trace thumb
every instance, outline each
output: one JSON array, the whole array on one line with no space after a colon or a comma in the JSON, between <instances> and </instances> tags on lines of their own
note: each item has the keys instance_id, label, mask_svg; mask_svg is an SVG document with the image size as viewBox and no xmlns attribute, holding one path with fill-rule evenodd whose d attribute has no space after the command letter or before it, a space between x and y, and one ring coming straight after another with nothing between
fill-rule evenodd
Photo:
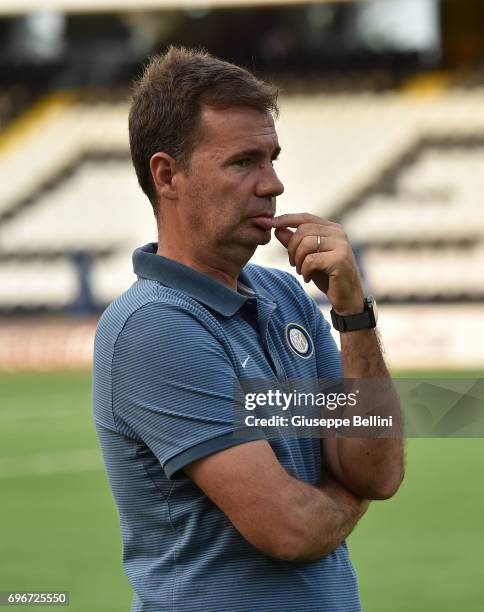
<instances>
[{"instance_id":1,"label":"thumb","mask_svg":"<svg viewBox=\"0 0 484 612\"><path fill-rule=\"evenodd\" d=\"M290 229L284 228L279 228L275 229L274 234L279 241L283 246L287 248L289 241L293 234L293 233Z\"/></svg>"}]
</instances>

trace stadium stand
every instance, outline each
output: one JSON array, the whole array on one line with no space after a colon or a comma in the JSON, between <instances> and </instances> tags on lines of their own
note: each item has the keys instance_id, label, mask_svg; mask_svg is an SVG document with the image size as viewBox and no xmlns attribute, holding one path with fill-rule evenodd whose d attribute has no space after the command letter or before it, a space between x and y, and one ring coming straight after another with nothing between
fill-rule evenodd
<instances>
[{"instance_id":1,"label":"stadium stand","mask_svg":"<svg viewBox=\"0 0 484 612\"><path fill-rule=\"evenodd\" d=\"M66 307L75 299L77 290L75 278L71 272L70 267L67 261L53 261L47 267L41 259L30 261L24 264L12 258L8 261L2 261L0 268L0 283L2 287L2 306L8 308L8 306L27 307L31 304L37 305L42 296L48 291L49 307Z\"/></svg>"},{"instance_id":2,"label":"stadium stand","mask_svg":"<svg viewBox=\"0 0 484 612\"><path fill-rule=\"evenodd\" d=\"M484 88L446 92L432 99L398 92L345 94L293 95L286 93L281 102L282 113L278 128L283 151L278 168L287 188L279 203L280 212L304 210L341 221L356 247L360 246L368 283L381 300L390 302L478 300L484 297L484 287L479 274L483 261L484 214L476 196L483 182L479 169L484 159ZM48 97L31 109L18 134L0 152L0 276L6 279L0 310L8 311L27 307L53 309L78 303L82 270L93 299L84 300L87 308L98 309L130 285L130 253L136 245L156 237L150 206L139 189L129 159L127 135L127 100L94 93L82 96L66 92ZM275 240L256 254L254 261L290 270L282 247ZM28 245L30 260L23 258L19 275L12 274L12 257L19 244ZM89 254L87 268L76 264L75 253ZM28 278L44 278L44 282L29 281L30 290L20 288ZM465 260L476 263L464 267Z\"/></svg>"}]
</instances>

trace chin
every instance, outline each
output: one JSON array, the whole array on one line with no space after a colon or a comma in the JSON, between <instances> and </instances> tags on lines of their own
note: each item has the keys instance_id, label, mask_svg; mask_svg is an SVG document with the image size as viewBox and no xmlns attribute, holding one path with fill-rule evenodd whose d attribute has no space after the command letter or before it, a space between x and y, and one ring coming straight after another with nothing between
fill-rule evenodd
<instances>
[{"instance_id":1,"label":"chin","mask_svg":"<svg viewBox=\"0 0 484 612\"><path fill-rule=\"evenodd\" d=\"M259 229L254 230L256 231L244 232L234 236L228 241L226 243L229 249L232 250L236 247L236 245L244 251L244 257L252 257L257 247L262 246L269 243L272 237L271 231L262 231Z\"/></svg>"},{"instance_id":2,"label":"chin","mask_svg":"<svg viewBox=\"0 0 484 612\"><path fill-rule=\"evenodd\" d=\"M260 239L259 240L259 245L263 245L267 244L271 241L272 235L271 231L267 231L265 236Z\"/></svg>"},{"instance_id":3,"label":"chin","mask_svg":"<svg viewBox=\"0 0 484 612\"><path fill-rule=\"evenodd\" d=\"M251 233L247 235L247 242L251 241L254 245L264 245L270 242L272 235L272 230L264 230L255 226L254 231L249 232Z\"/></svg>"},{"instance_id":4,"label":"chin","mask_svg":"<svg viewBox=\"0 0 484 612\"><path fill-rule=\"evenodd\" d=\"M241 240L240 242L245 248L250 249L254 252L258 247L268 244L270 242L271 238L270 234L264 237L259 237L255 239L251 239L249 238Z\"/></svg>"}]
</instances>

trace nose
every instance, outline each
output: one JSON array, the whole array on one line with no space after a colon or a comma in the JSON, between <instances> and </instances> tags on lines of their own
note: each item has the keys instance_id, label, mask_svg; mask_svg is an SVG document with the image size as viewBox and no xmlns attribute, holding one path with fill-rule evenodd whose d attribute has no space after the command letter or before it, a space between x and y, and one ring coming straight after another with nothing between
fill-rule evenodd
<instances>
[{"instance_id":1,"label":"nose","mask_svg":"<svg viewBox=\"0 0 484 612\"><path fill-rule=\"evenodd\" d=\"M256 195L259 197L269 197L274 198L280 195L284 192L284 186L278 177L276 172L272 164L264 164L261 168L256 187Z\"/></svg>"}]
</instances>

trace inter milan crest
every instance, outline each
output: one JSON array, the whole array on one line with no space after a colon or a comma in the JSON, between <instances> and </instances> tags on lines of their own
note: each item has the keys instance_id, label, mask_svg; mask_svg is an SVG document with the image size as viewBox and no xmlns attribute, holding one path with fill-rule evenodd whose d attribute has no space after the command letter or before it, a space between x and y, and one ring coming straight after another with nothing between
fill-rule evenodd
<instances>
[{"instance_id":1,"label":"inter milan crest","mask_svg":"<svg viewBox=\"0 0 484 612\"><path fill-rule=\"evenodd\" d=\"M286 340L292 350L300 357L307 359L313 354L313 343L309 334L301 325L294 323L289 323L286 327Z\"/></svg>"}]
</instances>

